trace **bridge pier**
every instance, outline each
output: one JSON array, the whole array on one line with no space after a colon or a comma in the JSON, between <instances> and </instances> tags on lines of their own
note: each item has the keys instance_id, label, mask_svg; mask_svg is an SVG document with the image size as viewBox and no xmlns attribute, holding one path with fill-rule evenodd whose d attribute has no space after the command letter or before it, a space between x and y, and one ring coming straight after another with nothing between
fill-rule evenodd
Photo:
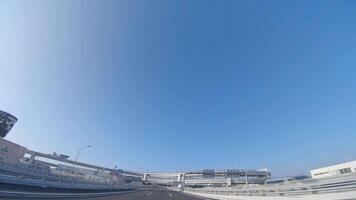
<instances>
[{"instance_id":1,"label":"bridge pier","mask_svg":"<svg viewBox=\"0 0 356 200\"><path fill-rule=\"evenodd\" d=\"M180 182L180 190L183 191L185 186L185 173L178 173L178 180L176 181Z\"/></svg>"},{"instance_id":2,"label":"bridge pier","mask_svg":"<svg viewBox=\"0 0 356 200\"><path fill-rule=\"evenodd\" d=\"M230 178L226 178L226 187L231 187L232 183L232 179Z\"/></svg>"},{"instance_id":3,"label":"bridge pier","mask_svg":"<svg viewBox=\"0 0 356 200\"><path fill-rule=\"evenodd\" d=\"M145 183L147 180L147 173L144 173L143 179L142 179Z\"/></svg>"}]
</instances>

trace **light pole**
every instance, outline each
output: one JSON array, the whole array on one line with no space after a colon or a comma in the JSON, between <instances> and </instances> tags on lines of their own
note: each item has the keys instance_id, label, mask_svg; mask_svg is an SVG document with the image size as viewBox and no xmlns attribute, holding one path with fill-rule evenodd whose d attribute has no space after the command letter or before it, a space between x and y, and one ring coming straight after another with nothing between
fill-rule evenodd
<instances>
[{"instance_id":1,"label":"light pole","mask_svg":"<svg viewBox=\"0 0 356 200\"><path fill-rule=\"evenodd\" d=\"M75 162L77 162L79 155L82 150L86 148L91 148L91 145L87 145L83 146L79 149L77 154L76 157Z\"/></svg>"},{"instance_id":2,"label":"light pole","mask_svg":"<svg viewBox=\"0 0 356 200\"><path fill-rule=\"evenodd\" d=\"M78 151L76 157L75 162L77 162L79 155L82 150L86 148L90 148L92 146L90 145L85 145L81 147ZM75 163L73 163L73 165L72 170L74 174L74 169Z\"/></svg>"},{"instance_id":3,"label":"light pole","mask_svg":"<svg viewBox=\"0 0 356 200\"><path fill-rule=\"evenodd\" d=\"M262 161L262 156L257 155L253 155L252 158L256 159L257 163L257 168L261 169L262 168L262 164L261 159Z\"/></svg>"}]
</instances>

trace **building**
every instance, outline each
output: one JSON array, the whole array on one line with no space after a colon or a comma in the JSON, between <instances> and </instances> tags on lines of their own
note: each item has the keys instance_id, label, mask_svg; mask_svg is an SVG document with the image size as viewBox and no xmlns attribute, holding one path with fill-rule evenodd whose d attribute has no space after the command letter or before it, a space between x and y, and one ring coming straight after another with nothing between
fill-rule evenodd
<instances>
[{"instance_id":1,"label":"building","mask_svg":"<svg viewBox=\"0 0 356 200\"><path fill-rule=\"evenodd\" d=\"M0 138L0 162L11 164L17 164L20 159L25 155L27 149L26 148L14 143L4 139Z\"/></svg>"},{"instance_id":2,"label":"building","mask_svg":"<svg viewBox=\"0 0 356 200\"><path fill-rule=\"evenodd\" d=\"M312 179L323 178L333 176L342 175L356 172L356 161L349 161L351 162L346 162L339 164L325 167L312 170L310 171Z\"/></svg>"}]
</instances>

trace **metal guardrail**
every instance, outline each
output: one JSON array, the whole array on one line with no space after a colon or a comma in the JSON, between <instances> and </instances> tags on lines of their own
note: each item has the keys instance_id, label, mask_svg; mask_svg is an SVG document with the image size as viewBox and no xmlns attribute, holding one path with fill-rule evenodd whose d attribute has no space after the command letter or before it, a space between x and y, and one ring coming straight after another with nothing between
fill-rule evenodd
<instances>
[{"instance_id":1,"label":"metal guardrail","mask_svg":"<svg viewBox=\"0 0 356 200\"><path fill-rule=\"evenodd\" d=\"M3 199L4 197L13 198L19 198L17 197L26 198L46 198L53 199L74 198L93 198L107 196L137 192L142 190L135 189L131 189L133 190L120 191L110 192L100 192L80 193L70 193L56 192L58 193L52 192L33 192L13 191L0 190L0 195Z\"/></svg>"},{"instance_id":2,"label":"metal guardrail","mask_svg":"<svg viewBox=\"0 0 356 200\"><path fill-rule=\"evenodd\" d=\"M82 178L78 177L72 177L55 174L49 172L45 170L37 169L35 165L23 166L25 165L11 165L0 161L0 182L5 183L17 184L37 186L42 187L72 188L75 189L113 189L122 186L115 186L111 184L92 181L86 180Z\"/></svg>"},{"instance_id":3,"label":"metal guardrail","mask_svg":"<svg viewBox=\"0 0 356 200\"><path fill-rule=\"evenodd\" d=\"M215 188L202 188L198 189L194 188L185 188L185 191L197 193L210 194L218 195L241 196L288 196L303 195L318 194L353 191L356 191L356 173L353 174L321 179L320 180L310 179L302 181L297 181L285 183L284 184L272 185L247 186L241 187Z\"/></svg>"}]
</instances>

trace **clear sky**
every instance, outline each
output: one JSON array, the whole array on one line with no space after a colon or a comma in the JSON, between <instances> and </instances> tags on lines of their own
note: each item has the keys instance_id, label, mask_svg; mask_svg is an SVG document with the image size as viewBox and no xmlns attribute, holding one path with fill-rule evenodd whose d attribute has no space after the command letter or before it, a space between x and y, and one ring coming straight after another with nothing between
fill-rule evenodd
<instances>
[{"instance_id":1,"label":"clear sky","mask_svg":"<svg viewBox=\"0 0 356 200\"><path fill-rule=\"evenodd\" d=\"M78 160L111 167L117 164L123 169L159 171L196 170L206 168L247 168L269 167L275 176L302 174L312 168L356 158L356 1L212 1L186 0L138 1L132 0L108 1L31 1L1 0L0 5L0 109L14 114L19 120L7 139L38 151L63 153L74 157L79 147L90 143L93 148L83 150Z\"/></svg>"}]
</instances>

